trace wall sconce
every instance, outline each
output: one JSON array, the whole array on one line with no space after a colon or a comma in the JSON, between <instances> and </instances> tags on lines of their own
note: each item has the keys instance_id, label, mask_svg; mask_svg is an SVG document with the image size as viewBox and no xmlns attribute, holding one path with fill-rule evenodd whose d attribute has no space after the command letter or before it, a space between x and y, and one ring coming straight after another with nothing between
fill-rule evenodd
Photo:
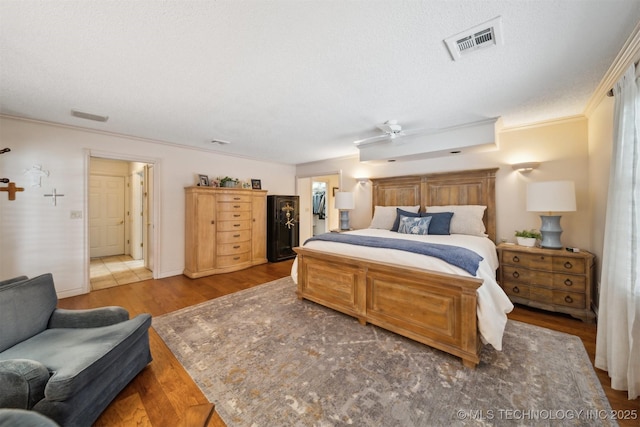
<instances>
[{"instance_id":1,"label":"wall sconce","mask_svg":"<svg viewBox=\"0 0 640 427\"><path fill-rule=\"evenodd\" d=\"M365 185L371 180L368 178L362 177L360 178L355 178L357 182L361 185Z\"/></svg>"},{"instance_id":2,"label":"wall sconce","mask_svg":"<svg viewBox=\"0 0 640 427\"><path fill-rule=\"evenodd\" d=\"M526 173L530 172L534 169L538 168L540 164L539 162L526 162L524 163L513 164L512 166L513 170L514 170L518 171L522 173Z\"/></svg>"}]
</instances>

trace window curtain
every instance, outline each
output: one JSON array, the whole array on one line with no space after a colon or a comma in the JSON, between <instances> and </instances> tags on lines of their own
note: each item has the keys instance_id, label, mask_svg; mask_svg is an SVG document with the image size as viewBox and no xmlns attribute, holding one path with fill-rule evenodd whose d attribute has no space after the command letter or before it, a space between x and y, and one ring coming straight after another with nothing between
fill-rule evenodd
<instances>
[{"instance_id":1,"label":"window curtain","mask_svg":"<svg viewBox=\"0 0 640 427\"><path fill-rule=\"evenodd\" d=\"M640 99L639 80L636 66L632 65L613 88L615 98L613 147L607 205L597 333L595 367L608 371L611 381L611 388L618 390L628 390L628 399L636 399L640 394L640 277L640 164Z\"/></svg>"}]
</instances>

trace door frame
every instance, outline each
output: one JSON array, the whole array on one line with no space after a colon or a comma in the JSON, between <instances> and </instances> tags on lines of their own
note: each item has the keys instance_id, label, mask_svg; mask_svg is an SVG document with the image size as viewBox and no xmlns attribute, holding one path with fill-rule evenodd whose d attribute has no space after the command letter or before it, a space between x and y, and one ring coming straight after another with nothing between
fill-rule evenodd
<instances>
[{"instance_id":1,"label":"door frame","mask_svg":"<svg viewBox=\"0 0 640 427\"><path fill-rule=\"evenodd\" d=\"M161 268L160 260L158 256L159 234L161 221L160 208L160 184L161 160L157 158L114 152L91 149L84 149L84 196L83 205L84 215L84 252L85 256L84 269L84 281L83 290L85 294L91 291L90 280L90 272L89 268L90 260L89 221L88 215L89 199L90 159L94 157L132 162L137 162L153 164L152 170L154 183L152 191L152 222L154 225L149 237L151 241L152 250L150 251L153 265L152 276L156 280L159 276L158 272Z\"/></svg>"}]
</instances>

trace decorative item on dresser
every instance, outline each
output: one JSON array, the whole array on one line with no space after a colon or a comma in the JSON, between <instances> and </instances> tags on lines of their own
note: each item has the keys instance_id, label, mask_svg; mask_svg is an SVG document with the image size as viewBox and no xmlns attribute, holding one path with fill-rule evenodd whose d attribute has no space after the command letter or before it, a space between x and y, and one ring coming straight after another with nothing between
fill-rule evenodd
<instances>
[{"instance_id":1,"label":"decorative item on dresser","mask_svg":"<svg viewBox=\"0 0 640 427\"><path fill-rule=\"evenodd\" d=\"M270 262L277 262L296 257L296 252L292 249L299 245L299 196L273 195L268 195L267 200L267 257Z\"/></svg>"},{"instance_id":2,"label":"decorative item on dresser","mask_svg":"<svg viewBox=\"0 0 640 427\"><path fill-rule=\"evenodd\" d=\"M591 308L592 285L594 276L595 262L595 256L587 251L573 252L568 252L551 249L530 248L502 243L497 248L500 262L499 277L499 283L513 302L546 310L565 313L587 322L592 322L595 316Z\"/></svg>"},{"instance_id":3,"label":"decorative item on dresser","mask_svg":"<svg viewBox=\"0 0 640 427\"><path fill-rule=\"evenodd\" d=\"M185 275L192 278L240 270L254 265L266 263L266 191L236 188L208 187L185 187Z\"/></svg>"}]
</instances>

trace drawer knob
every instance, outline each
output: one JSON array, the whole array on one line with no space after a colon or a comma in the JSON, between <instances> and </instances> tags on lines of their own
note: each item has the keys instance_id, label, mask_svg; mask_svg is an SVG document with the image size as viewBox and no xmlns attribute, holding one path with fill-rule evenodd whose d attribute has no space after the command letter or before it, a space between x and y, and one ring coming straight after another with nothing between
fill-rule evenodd
<instances>
[{"instance_id":1,"label":"drawer knob","mask_svg":"<svg viewBox=\"0 0 640 427\"><path fill-rule=\"evenodd\" d=\"M241 198L239 197L234 197L233 200L241 200Z\"/></svg>"},{"instance_id":2,"label":"drawer knob","mask_svg":"<svg viewBox=\"0 0 640 427\"><path fill-rule=\"evenodd\" d=\"M518 262L520 261L518 256L513 256L513 259L512 257L513 262Z\"/></svg>"},{"instance_id":3,"label":"drawer knob","mask_svg":"<svg viewBox=\"0 0 640 427\"><path fill-rule=\"evenodd\" d=\"M236 227L240 227L242 225L240 224L235 224L232 226Z\"/></svg>"},{"instance_id":4,"label":"drawer knob","mask_svg":"<svg viewBox=\"0 0 640 427\"><path fill-rule=\"evenodd\" d=\"M567 286L572 286L573 284L572 280L568 278L564 281L564 284Z\"/></svg>"},{"instance_id":5,"label":"drawer knob","mask_svg":"<svg viewBox=\"0 0 640 427\"><path fill-rule=\"evenodd\" d=\"M241 247L238 245L232 247L235 249L239 249Z\"/></svg>"},{"instance_id":6,"label":"drawer knob","mask_svg":"<svg viewBox=\"0 0 640 427\"><path fill-rule=\"evenodd\" d=\"M567 269L571 269L573 267L571 262L568 261L564 263L564 267Z\"/></svg>"},{"instance_id":7,"label":"drawer knob","mask_svg":"<svg viewBox=\"0 0 640 427\"><path fill-rule=\"evenodd\" d=\"M240 205L234 205L233 207L237 209L241 207Z\"/></svg>"},{"instance_id":8,"label":"drawer knob","mask_svg":"<svg viewBox=\"0 0 640 427\"><path fill-rule=\"evenodd\" d=\"M513 292L515 293L519 293L520 291L520 289L516 286L515 285L512 289Z\"/></svg>"},{"instance_id":9,"label":"drawer knob","mask_svg":"<svg viewBox=\"0 0 640 427\"><path fill-rule=\"evenodd\" d=\"M515 278L519 278L520 275L518 271L514 271L512 274L513 277Z\"/></svg>"},{"instance_id":10,"label":"drawer knob","mask_svg":"<svg viewBox=\"0 0 640 427\"><path fill-rule=\"evenodd\" d=\"M232 236L235 238L239 238L240 236L240 234L236 234Z\"/></svg>"},{"instance_id":11,"label":"drawer knob","mask_svg":"<svg viewBox=\"0 0 640 427\"><path fill-rule=\"evenodd\" d=\"M234 257L233 259L237 261L238 259L239 261L240 257Z\"/></svg>"},{"instance_id":12,"label":"drawer knob","mask_svg":"<svg viewBox=\"0 0 640 427\"><path fill-rule=\"evenodd\" d=\"M215 224L215 221L213 220L211 220L211 224Z\"/></svg>"},{"instance_id":13,"label":"drawer knob","mask_svg":"<svg viewBox=\"0 0 640 427\"><path fill-rule=\"evenodd\" d=\"M571 296L567 295L564 299L566 303L573 303L573 298L572 300Z\"/></svg>"},{"instance_id":14,"label":"drawer knob","mask_svg":"<svg viewBox=\"0 0 640 427\"><path fill-rule=\"evenodd\" d=\"M235 214L232 216L237 217L235 218L242 216L239 214Z\"/></svg>"}]
</instances>

